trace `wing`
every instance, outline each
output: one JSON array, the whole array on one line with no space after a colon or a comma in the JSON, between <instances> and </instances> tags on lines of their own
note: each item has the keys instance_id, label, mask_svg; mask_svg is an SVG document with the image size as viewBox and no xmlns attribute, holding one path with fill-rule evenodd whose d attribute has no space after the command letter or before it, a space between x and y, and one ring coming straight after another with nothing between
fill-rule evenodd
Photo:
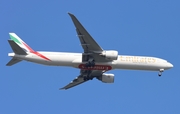
<instances>
[{"instance_id":1,"label":"wing","mask_svg":"<svg viewBox=\"0 0 180 114\"><path fill-rule=\"evenodd\" d=\"M73 87L83 83L90 80L85 80L87 81L84 80L84 76L88 75L87 74L87 73L92 77L97 77L103 75L101 74L105 72L97 70L92 71L88 70L81 70L81 74L72 81L67 85L62 88L59 89L65 89L66 90Z\"/></svg>"},{"instance_id":2,"label":"wing","mask_svg":"<svg viewBox=\"0 0 180 114\"><path fill-rule=\"evenodd\" d=\"M77 33L80 40L80 41L85 53L94 52L94 51L98 51L100 52L104 50L96 43L96 42L86 30L82 25L73 14L69 13L68 13L70 16L76 28Z\"/></svg>"},{"instance_id":3,"label":"wing","mask_svg":"<svg viewBox=\"0 0 180 114\"><path fill-rule=\"evenodd\" d=\"M76 28L77 33L80 41L81 43L82 48L84 49L84 53L81 55L83 55L82 58L82 62L86 62L91 58L92 58L97 62L108 62L112 60L107 60L103 57L99 55L103 52L103 50L91 36L82 25L73 14L69 13L68 13L70 16ZM97 70L81 70L80 73L80 75L73 80L67 85L60 89L68 89L83 83L89 80L90 80L95 77L101 76L105 71ZM92 78L88 78L88 80L84 80L84 76L85 78L86 76L90 76Z\"/></svg>"},{"instance_id":4,"label":"wing","mask_svg":"<svg viewBox=\"0 0 180 114\"><path fill-rule=\"evenodd\" d=\"M92 56L96 62L108 62L111 60L106 60L104 57L100 56L100 53L104 52L103 51L103 50L98 44L91 36L82 25L74 15L70 13L68 13L70 16L76 28L77 33L80 41L81 43L81 45L84 50L82 61L84 62L88 60L89 56Z\"/></svg>"},{"instance_id":5,"label":"wing","mask_svg":"<svg viewBox=\"0 0 180 114\"><path fill-rule=\"evenodd\" d=\"M67 85L62 88L59 89L65 89L65 90L73 87L85 82L83 77L84 76L80 75L77 77Z\"/></svg>"}]
</instances>

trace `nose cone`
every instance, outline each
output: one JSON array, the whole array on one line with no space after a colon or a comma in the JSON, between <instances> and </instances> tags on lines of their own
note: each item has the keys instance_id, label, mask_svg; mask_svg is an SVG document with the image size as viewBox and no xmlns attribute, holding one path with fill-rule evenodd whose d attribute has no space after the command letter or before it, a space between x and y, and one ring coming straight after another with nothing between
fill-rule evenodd
<instances>
[{"instance_id":1,"label":"nose cone","mask_svg":"<svg viewBox=\"0 0 180 114\"><path fill-rule=\"evenodd\" d=\"M172 64L168 62L167 65L167 66L169 69L173 67L173 65Z\"/></svg>"}]
</instances>

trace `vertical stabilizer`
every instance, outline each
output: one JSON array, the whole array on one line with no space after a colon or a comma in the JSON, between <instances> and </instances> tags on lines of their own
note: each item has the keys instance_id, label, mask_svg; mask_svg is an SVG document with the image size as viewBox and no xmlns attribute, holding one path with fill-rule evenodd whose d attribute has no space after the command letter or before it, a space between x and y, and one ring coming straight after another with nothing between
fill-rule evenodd
<instances>
[{"instance_id":1,"label":"vertical stabilizer","mask_svg":"<svg viewBox=\"0 0 180 114\"><path fill-rule=\"evenodd\" d=\"M35 52L31 47L26 44L23 40L14 33L9 33L11 40L12 40L24 50L27 52Z\"/></svg>"}]
</instances>

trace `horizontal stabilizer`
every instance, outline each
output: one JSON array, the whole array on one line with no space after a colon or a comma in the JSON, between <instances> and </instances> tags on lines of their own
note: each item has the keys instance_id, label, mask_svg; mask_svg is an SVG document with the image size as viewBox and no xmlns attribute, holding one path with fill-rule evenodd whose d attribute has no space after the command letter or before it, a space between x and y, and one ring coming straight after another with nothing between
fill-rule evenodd
<instances>
[{"instance_id":1,"label":"horizontal stabilizer","mask_svg":"<svg viewBox=\"0 0 180 114\"><path fill-rule=\"evenodd\" d=\"M11 66L21 61L23 61L15 58L13 58L5 65L7 66Z\"/></svg>"},{"instance_id":2,"label":"horizontal stabilizer","mask_svg":"<svg viewBox=\"0 0 180 114\"><path fill-rule=\"evenodd\" d=\"M24 55L28 54L18 45L12 40L8 40L9 43L11 47L15 54Z\"/></svg>"}]
</instances>

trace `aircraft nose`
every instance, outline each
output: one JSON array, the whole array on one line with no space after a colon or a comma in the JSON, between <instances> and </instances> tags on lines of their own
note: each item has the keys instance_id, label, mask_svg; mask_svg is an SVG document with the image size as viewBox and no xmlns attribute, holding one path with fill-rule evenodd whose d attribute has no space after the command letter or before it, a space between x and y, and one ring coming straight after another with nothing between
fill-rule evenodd
<instances>
[{"instance_id":1,"label":"aircraft nose","mask_svg":"<svg viewBox=\"0 0 180 114\"><path fill-rule=\"evenodd\" d=\"M168 68L172 68L174 66L172 64L168 62L167 66Z\"/></svg>"}]
</instances>

